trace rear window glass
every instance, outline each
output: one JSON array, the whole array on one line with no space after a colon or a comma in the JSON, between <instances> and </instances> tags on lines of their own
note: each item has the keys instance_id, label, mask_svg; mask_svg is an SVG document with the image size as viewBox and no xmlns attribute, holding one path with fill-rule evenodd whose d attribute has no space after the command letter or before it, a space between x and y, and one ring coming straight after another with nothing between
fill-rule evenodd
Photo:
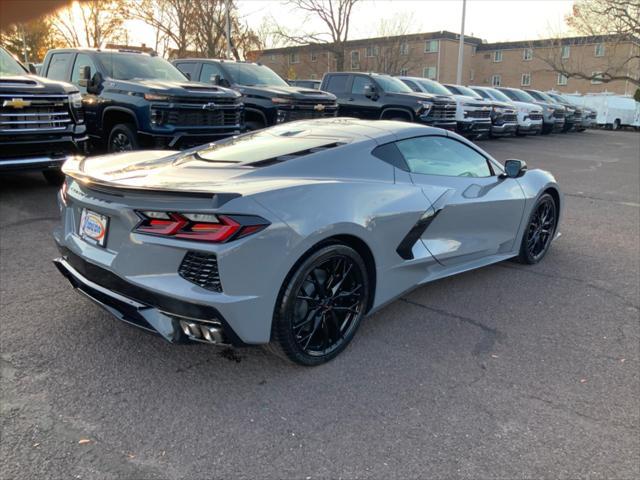
<instances>
[{"instance_id":1,"label":"rear window glass","mask_svg":"<svg viewBox=\"0 0 640 480\"><path fill-rule=\"evenodd\" d=\"M282 133L266 132L258 132L245 135L215 144L206 149L198 151L196 156L200 159L208 161L235 164L250 164L275 159L285 160L289 156L298 156L315 152L336 146L338 142L335 138L304 136L304 132L286 131Z\"/></svg>"}]
</instances>

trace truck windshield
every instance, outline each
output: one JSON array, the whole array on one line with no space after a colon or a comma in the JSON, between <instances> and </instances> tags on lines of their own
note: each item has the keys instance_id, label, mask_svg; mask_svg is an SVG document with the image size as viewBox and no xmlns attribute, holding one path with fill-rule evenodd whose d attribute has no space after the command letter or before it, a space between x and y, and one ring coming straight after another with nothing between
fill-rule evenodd
<instances>
[{"instance_id":1,"label":"truck windshield","mask_svg":"<svg viewBox=\"0 0 640 480\"><path fill-rule=\"evenodd\" d=\"M27 73L22 67L8 52L3 49L0 49L0 76L8 76L23 75Z\"/></svg>"},{"instance_id":2,"label":"truck windshield","mask_svg":"<svg viewBox=\"0 0 640 480\"><path fill-rule=\"evenodd\" d=\"M239 85L252 86L264 85L269 86L289 86L284 80L269 68L263 65L226 62L223 65L224 68L232 78L234 83Z\"/></svg>"},{"instance_id":3,"label":"truck windshield","mask_svg":"<svg viewBox=\"0 0 640 480\"><path fill-rule=\"evenodd\" d=\"M447 88L440 84L430 80L424 79L416 81L429 93L440 95L445 95L449 96L452 93Z\"/></svg>"},{"instance_id":4,"label":"truck windshield","mask_svg":"<svg viewBox=\"0 0 640 480\"><path fill-rule=\"evenodd\" d=\"M572 104L567 99L562 96L558 94L555 94L551 93L547 95L550 97L556 102L564 104Z\"/></svg>"},{"instance_id":5,"label":"truck windshield","mask_svg":"<svg viewBox=\"0 0 640 480\"><path fill-rule=\"evenodd\" d=\"M158 57L153 57L141 54L114 52L100 52L98 57L106 70L105 72L106 76L119 80L143 79L158 80L166 80L183 82L187 80L186 78L178 69L168 62Z\"/></svg>"},{"instance_id":6,"label":"truck windshield","mask_svg":"<svg viewBox=\"0 0 640 480\"><path fill-rule=\"evenodd\" d=\"M505 94L498 90L491 88L483 87L483 89L492 99L509 103L511 102L511 99L505 95Z\"/></svg>"},{"instance_id":7,"label":"truck windshield","mask_svg":"<svg viewBox=\"0 0 640 480\"><path fill-rule=\"evenodd\" d=\"M513 100L518 101L531 103L535 103L535 99L532 96L525 92L520 90L508 90L504 89L506 90L501 90L503 93Z\"/></svg>"},{"instance_id":8,"label":"truck windshield","mask_svg":"<svg viewBox=\"0 0 640 480\"><path fill-rule=\"evenodd\" d=\"M459 85L456 85L455 88L459 91L461 95L463 95L476 98L481 97L478 93L467 87Z\"/></svg>"},{"instance_id":9,"label":"truck windshield","mask_svg":"<svg viewBox=\"0 0 640 480\"><path fill-rule=\"evenodd\" d=\"M394 93L413 93L413 91L404 83L400 80L393 77L388 76L376 75L375 80L379 85L385 92Z\"/></svg>"}]
</instances>

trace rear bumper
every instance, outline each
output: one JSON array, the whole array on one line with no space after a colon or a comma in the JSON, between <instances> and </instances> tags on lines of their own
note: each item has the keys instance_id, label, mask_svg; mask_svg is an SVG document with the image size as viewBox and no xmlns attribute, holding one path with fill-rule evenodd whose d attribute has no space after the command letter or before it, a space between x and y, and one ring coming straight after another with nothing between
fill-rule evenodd
<instances>
[{"instance_id":1,"label":"rear bumper","mask_svg":"<svg viewBox=\"0 0 640 480\"><path fill-rule=\"evenodd\" d=\"M132 284L103 268L82 259L64 247L59 246L62 256L54 260L54 264L63 276L68 279L73 287L121 321L153 333L159 334L169 342L180 343L195 339L184 334L180 322L187 322L214 327L222 333L217 341L208 343L242 345L244 344L215 307L187 302L151 291Z\"/></svg>"}]
</instances>

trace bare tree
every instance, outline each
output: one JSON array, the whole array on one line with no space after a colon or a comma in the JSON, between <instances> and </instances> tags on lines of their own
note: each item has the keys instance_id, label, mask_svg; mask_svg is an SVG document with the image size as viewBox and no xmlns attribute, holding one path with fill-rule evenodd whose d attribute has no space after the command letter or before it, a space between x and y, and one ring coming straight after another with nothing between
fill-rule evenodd
<instances>
[{"instance_id":1,"label":"bare tree","mask_svg":"<svg viewBox=\"0 0 640 480\"><path fill-rule=\"evenodd\" d=\"M6 49L23 60L26 46L26 62L38 62L42 60L48 49L63 46L55 36L49 19L45 18L41 20L36 20L23 24L13 24L4 29L0 30L0 42Z\"/></svg>"},{"instance_id":2,"label":"bare tree","mask_svg":"<svg viewBox=\"0 0 640 480\"><path fill-rule=\"evenodd\" d=\"M594 72L593 64L586 59L576 55L563 55L563 46L569 45L559 37L546 42L543 49L535 50L536 56L545 62L550 69L568 78L595 80L605 83L616 81L628 81L640 87L640 0L577 0L574 5L572 14L566 18L567 25L578 35L601 36L603 42L606 41L606 51L597 72ZM579 45L588 41L577 39L572 45Z\"/></svg>"},{"instance_id":3,"label":"bare tree","mask_svg":"<svg viewBox=\"0 0 640 480\"><path fill-rule=\"evenodd\" d=\"M345 57L344 44L348 39L351 16L354 5L360 0L288 0L289 4L295 8L304 12L310 17L319 19L326 27L325 31L310 33L301 33L289 32L282 27L278 29L278 34L289 43L301 45L306 44L321 44L334 55L336 64L336 71L344 71Z\"/></svg>"},{"instance_id":4,"label":"bare tree","mask_svg":"<svg viewBox=\"0 0 640 480\"><path fill-rule=\"evenodd\" d=\"M405 36L411 32L412 20L412 15L408 13L394 15L390 18L382 19L379 23L376 34L376 38L367 45L369 53L374 54L370 56L365 55L360 61L360 69L367 71L372 71L394 75L401 74L402 70L409 69L414 66L415 62L409 51L410 47Z\"/></svg>"},{"instance_id":5,"label":"bare tree","mask_svg":"<svg viewBox=\"0 0 640 480\"><path fill-rule=\"evenodd\" d=\"M98 48L107 42L116 42L125 35L124 21L127 17L125 0L87 0L80 3L76 3L55 13L50 19L52 25L59 39L68 46L72 47L85 46Z\"/></svg>"}]
</instances>

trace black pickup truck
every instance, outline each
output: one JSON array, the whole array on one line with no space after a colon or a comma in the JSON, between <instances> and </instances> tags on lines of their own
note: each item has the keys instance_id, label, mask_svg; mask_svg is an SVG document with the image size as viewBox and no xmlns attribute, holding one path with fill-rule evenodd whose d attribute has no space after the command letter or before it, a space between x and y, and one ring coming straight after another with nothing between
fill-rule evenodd
<instances>
[{"instance_id":1,"label":"black pickup truck","mask_svg":"<svg viewBox=\"0 0 640 480\"><path fill-rule=\"evenodd\" d=\"M336 116L338 109L335 96L315 89L291 86L267 66L257 63L210 59L180 59L173 61L174 65L191 79L197 79L201 82L214 84L235 89L242 94L245 106L246 124L248 129L255 130L288 121Z\"/></svg>"},{"instance_id":2,"label":"black pickup truck","mask_svg":"<svg viewBox=\"0 0 640 480\"><path fill-rule=\"evenodd\" d=\"M399 79L388 75L369 73L351 72L353 73L325 73L320 89L335 94L338 98L340 116L349 116L364 119L382 119L418 122L427 125L454 130L456 126L456 102L450 98L424 93L415 92Z\"/></svg>"},{"instance_id":3,"label":"black pickup truck","mask_svg":"<svg viewBox=\"0 0 640 480\"><path fill-rule=\"evenodd\" d=\"M123 50L69 49L55 49L48 51L40 71L48 78L67 81L77 86L82 94L88 132L94 143L106 148L108 152L135 150L142 148L169 149L187 148L237 134L244 130L244 106L238 93L230 89L190 81L177 69L167 61L153 55Z\"/></svg>"},{"instance_id":4,"label":"black pickup truck","mask_svg":"<svg viewBox=\"0 0 640 480\"><path fill-rule=\"evenodd\" d=\"M63 176L60 171L60 167L68 157L85 151L87 137L80 95L77 88L65 83L44 79L31 74L5 50L0 47L0 171L4 172L12 170L41 170L49 183L56 184L62 180Z\"/></svg>"}]
</instances>

